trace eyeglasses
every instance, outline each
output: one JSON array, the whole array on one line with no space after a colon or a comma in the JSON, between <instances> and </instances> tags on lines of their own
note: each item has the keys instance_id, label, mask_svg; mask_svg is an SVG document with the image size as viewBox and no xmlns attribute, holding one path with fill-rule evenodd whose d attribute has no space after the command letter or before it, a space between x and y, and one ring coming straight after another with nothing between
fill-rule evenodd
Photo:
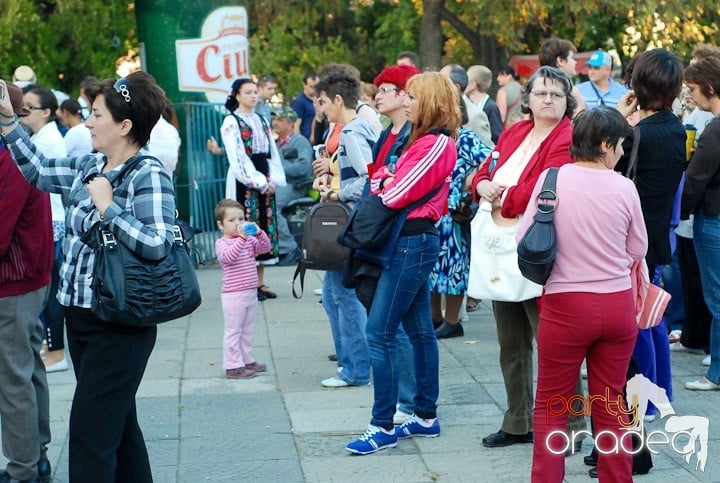
<instances>
[{"instance_id":1,"label":"eyeglasses","mask_svg":"<svg viewBox=\"0 0 720 483\"><path fill-rule=\"evenodd\" d=\"M131 103L131 97L129 89L129 81L125 78L120 78L114 83L113 87L115 91L122 95L122 96L127 103Z\"/></svg>"},{"instance_id":2,"label":"eyeglasses","mask_svg":"<svg viewBox=\"0 0 720 483\"><path fill-rule=\"evenodd\" d=\"M27 105L29 104L24 104L22 107L29 110L44 110L45 108L37 106Z\"/></svg>"},{"instance_id":3,"label":"eyeglasses","mask_svg":"<svg viewBox=\"0 0 720 483\"><path fill-rule=\"evenodd\" d=\"M532 91L531 94L535 99L540 100L545 100L548 95L550 96L552 101L558 101L565 98L567 96L563 93L548 91Z\"/></svg>"},{"instance_id":4,"label":"eyeglasses","mask_svg":"<svg viewBox=\"0 0 720 483\"><path fill-rule=\"evenodd\" d=\"M401 91L404 90L398 87L379 87L378 89L378 93L383 93L396 92L396 93Z\"/></svg>"}]
</instances>

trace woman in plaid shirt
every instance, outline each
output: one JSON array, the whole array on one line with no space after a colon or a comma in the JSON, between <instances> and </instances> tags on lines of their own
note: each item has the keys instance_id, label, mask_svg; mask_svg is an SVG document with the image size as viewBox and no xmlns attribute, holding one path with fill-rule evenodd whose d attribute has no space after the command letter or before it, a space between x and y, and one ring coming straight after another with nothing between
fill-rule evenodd
<instances>
[{"instance_id":1,"label":"woman in plaid shirt","mask_svg":"<svg viewBox=\"0 0 720 483\"><path fill-rule=\"evenodd\" d=\"M141 153L164 106L164 93L149 73L137 72L119 80L109 79L97 84L87 91L92 103L92 112L86 123L92 134L93 147L98 153L75 158L48 159L38 151L23 128L18 125L4 82L0 81L0 126L5 141L24 176L39 189L67 196L66 233L63 243L64 260L60 272L61 281L57 299L65 308L69 348L77 381L70 418L69 473L71 482L152 482L152 475L143 436L137 421L135 395L156 340L156 327L133 329L108 325L91 312L91 287L94 259L94 251L81 241L81 235L98 221L104 223L117 239L139 255L150 260L163 259L172 243L175 208L174 191L170 175L156 159L146 159L118 186L112 187L125 162Z\"/></svg>"}]
</instances>

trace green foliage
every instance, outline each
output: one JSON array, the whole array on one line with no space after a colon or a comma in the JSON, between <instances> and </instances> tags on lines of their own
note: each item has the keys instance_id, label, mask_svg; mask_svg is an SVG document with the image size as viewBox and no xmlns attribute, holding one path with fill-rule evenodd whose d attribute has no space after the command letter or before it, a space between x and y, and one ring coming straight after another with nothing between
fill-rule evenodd
<instances>
[{"instance_id":1,"label":"green foliage","mask_svg":"<svg viewBox=\"0 0 720 483\"><path fill-rule=\"evenodd\" d=\"M369 81L386 65L394 62L398 51L417 49L417 33L420 18L411 0L394 0L369 2L323 1L317 0L304 2L290 1L275 1L253 2L249 9L251 61L252 72L256 75L271 74L279 80L281 90L287 95L293 95L301 90L303 74L308 70L315 70L327 62L347 62L356 66L361 72L363 80Z\"/></svg>"},{"instance_id":2,"label":"green foliage","mask_svg":"<svg viewBox=\"0 0 720 483\"><path fill-rule=\"evenodd\" d=\"M81 80L88 75L94 75L100 78L114 76L116 59L126 53L129 46L137 45L134 12L130 3L125 0L67 0L52 2L38 2L34 0L1 0L0 9L0 77L11 80L15 67L24 64L31 66L36 72L38 83L76 94ZM118 49L112 46L112 36L117 35L123 44Z\"/></svg>"}]
</instances>

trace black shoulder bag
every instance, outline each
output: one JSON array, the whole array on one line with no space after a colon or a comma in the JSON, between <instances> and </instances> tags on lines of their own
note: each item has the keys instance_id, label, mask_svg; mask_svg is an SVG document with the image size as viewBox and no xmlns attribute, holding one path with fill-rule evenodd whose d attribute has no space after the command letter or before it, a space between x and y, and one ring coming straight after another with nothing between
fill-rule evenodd
<instances>
[{"instance_id":1,"label":"black shoulder bag","mask_svg":"<svg viewBox=\"0 0 720 483\"><path fill-rule=\"evenodd\" d=\"M151 326L188 315L201 305L201 296L198 282L187 244L192 235L192 227L179 220L175 220L173 240L166 256L160 260L147 260L134 252L115 237L111 231L101 222L96 222L83 236L81 240L95 250L92 289L92 312L100 319L110 324L137 328ZM145 159L156 159L149 156L139 156L127 163L116 178L116 186L120 186L126 177Z\"/></svg>"},{"instance_id":2,"label":"black shoulder bag","mask_svg":"<svg viewBox=\"0 0 720 483\"><path fill-rule=\"evenodd\" d=\"M557 249L556 231L553 224L554 212L559 201L556 191L556 181L559 168L550 168L544 182L541 190L536 199L537 209L533 222L520 241L517 248L519 269L523 276L529 280L543 286L551 274Z\"/></svg>"}]
</instances>

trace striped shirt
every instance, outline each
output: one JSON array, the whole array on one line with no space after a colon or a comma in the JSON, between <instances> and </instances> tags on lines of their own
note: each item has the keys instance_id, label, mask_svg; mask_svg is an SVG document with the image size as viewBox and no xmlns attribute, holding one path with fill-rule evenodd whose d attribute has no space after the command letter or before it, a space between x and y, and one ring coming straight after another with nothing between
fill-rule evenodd
<instances>
[{"instance_id":1,"label":"striped shirt","mask_svg":"<svg viewBox=\"0 0 720 483\"><path fill-rule=\"evenodd\" d=\"M69 196L66 208L66 234L63 243L64 258L60 271L60 284L57 297L61 305L90 308L92 303L92 292L91 287L95 257L93 249L81 241L81 235L100 219L83 180L90 175L101 173L107 161L106 157L100 153L73 158L50 159L43 156L33 144L21 125L3 138L26 179L33 185L44 191ZM104 213L104 223L117 239L138 255L149 260L160 260L166 255L173 239L173 227L175 219L175 202L173 185L169 174L156 159L144 159L135 171L127 175L121 186L114 186L113 202ZM112 185L124 165L122 165L104 174Z\"/></svg>"},{"instance_id":2,"label":"striped shirt","mask_svg":"<svg viewBox=\"0 0 720 483\"><path fill-rule=\"evenodd\" d=\"M258 286L258 279L255 259L256 255L267 253L272 247L272 243L266 233L260 230L256 236L243 237L239 236L233 237L223 237L217 240L215 245L216 255L223 273L222 293L248 290L255 290Z\"/></svg>"}]
</instances>

